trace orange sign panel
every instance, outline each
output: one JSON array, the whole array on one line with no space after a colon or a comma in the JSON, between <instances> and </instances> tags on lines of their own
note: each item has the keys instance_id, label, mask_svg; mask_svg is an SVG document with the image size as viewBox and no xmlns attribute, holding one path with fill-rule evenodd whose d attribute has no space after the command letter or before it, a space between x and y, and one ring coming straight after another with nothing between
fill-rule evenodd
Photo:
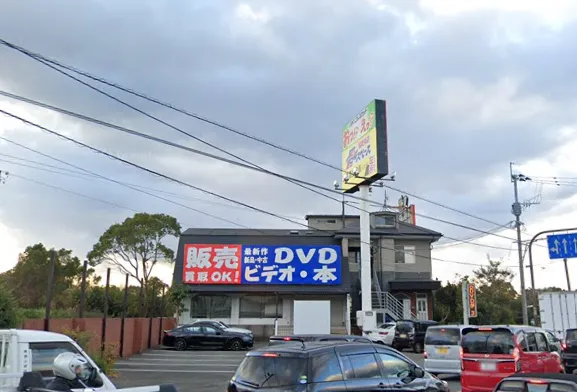
<instances>
[{"instance_id":1,"label":"orange sign panel","mask_svg":"<svg viewBox=\"0 0 577 392\"><path fill-rule=\"evenodd\" d=\"M469 313L469 318L473 318L477 317L478 312L477 311L477 303L476 292L476 288L474 284L469 284L468 287L468 291Z\"/></svg>"}]
</instances>

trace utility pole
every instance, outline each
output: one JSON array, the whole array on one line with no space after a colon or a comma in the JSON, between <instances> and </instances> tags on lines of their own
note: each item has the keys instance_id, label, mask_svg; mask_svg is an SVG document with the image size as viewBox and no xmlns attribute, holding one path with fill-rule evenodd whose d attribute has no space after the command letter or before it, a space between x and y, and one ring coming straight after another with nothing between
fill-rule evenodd
<instances>
[{"instance_id":1,"label":"utility pole","mask_svg":"<svg viewBox=\"0 0 577 392\"><path fill-rule=\"evenodd\" d=\"M567 258L565 258L563 259L566 276L567 282L567 287L568 291L571 291L571 286L569 273L567 261Z\"/></svg>"},{"instance_id":2,"label":"utility pole","mask_svg":"<svg viewBox=\"0 0 577 392\"><path fill-rule=\"evenodd\" d=\"M468 296L468 279L463 279L461 287L462 291L463 317L463 325L469 325L469 317Z\"/></svg>"},{"instance_id":3,"label":"utility pole","mask_svg":"<svg viewBox=\"0 0 577 392\"><path fill-rule=\"evenodd\" d=\"M519 263L519 270L521 291L523 323L525 325L529 325L528 319L527 300L525 288L524 263L523 258L523 249L521 233L521 222L520 218L522 211L522 207L519 202L518 187L518 181L525 181L527 180L525 176L514 174L512 169L513 163L510 163L510 177L514 187L514 202L512 206L512 212L515 217L515 222L517 237L517 243Z\"/></svg>"}]
</instances>

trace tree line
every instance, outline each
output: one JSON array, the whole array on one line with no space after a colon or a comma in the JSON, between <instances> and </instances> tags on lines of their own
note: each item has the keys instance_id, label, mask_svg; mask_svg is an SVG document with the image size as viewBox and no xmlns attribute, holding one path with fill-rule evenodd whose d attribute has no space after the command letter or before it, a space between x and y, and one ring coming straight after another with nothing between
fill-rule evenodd
<instances>
[{"instance_id":1,"label":"tree line","mask_svg":"<svg viewBox=\"0 0 577 392\"><path fill-rule=\"evenodd\" d=\"M105 289L102 277L94 272L97 266L109 267L129 276L131 281L138 283L129 285L125 304L125 287L110 285L108 298L108 317L145 317L172 316L179 311L181 300L185 294L182 285L172 288L152 274L156 265L174 262L175 254L166 244L167 238L179 238L181 227L175 218L164 214L138 213L120 223L113 224L100 237L86 257L87 262L83 317L102 317L105 309ZM84 262L69 249L49 249L42 242L29 246L19 255L16 265L7 272L0 274L0 328L18 327L25 319L44 318L48 294L48 281L51 274L51 252L55 255L54 279L51 284L52 289L51 318L78 317L80 310Z\"/></svg>"},{"instance_id":2,"label":"tree line","mask_svg":"<svg viewBox=\"0 0 577 392\"><path fill-rule=\"evenodd\" d=\"M521 296L512 285L512 281L515 275L509 268L503 267L503 260L491 260L488 256L488 265L481 267L473 272L472 276L464 276L456 275L454 280L447 283L434 293L434 319L444 324L458 324L463 322L463 309L461 289L463 281L475 283L477 291L477 303L478 317L469 319L471 324L480 325L509 324L523 324ZM538 296L540 292L565 291L557 287L548 287L543 289L537 289L535 293L530 289L526 290L528 305L538 307ZM529 322L533 325L538 324L540 320L533 320L533 313L529 311Z\"/></svg>"}]
</instances>

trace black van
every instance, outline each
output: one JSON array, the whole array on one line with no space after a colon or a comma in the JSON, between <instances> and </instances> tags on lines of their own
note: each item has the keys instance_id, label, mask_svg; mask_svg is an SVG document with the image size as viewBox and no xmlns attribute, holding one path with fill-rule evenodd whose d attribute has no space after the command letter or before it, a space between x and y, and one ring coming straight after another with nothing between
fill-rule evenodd
<instances>
[{"instance_id":1,"label":"black van","mask_svg":"<svg viewBox=\"0 0 577 392\"><path fill-rule=\"evenodd\" d=\"M396 349L400 351L406 348L411 348L416 353L423 353L425 334L429 326L438 325L438 322L431 320L397 320L395 328L395 337L392 346Z\"/></svg>"},{"instance_id":2,"label":"black van","mask_svg":"<svg viewBox=\"0 0 577 392\"><path fill-rule=\"evenodd\" d=\"M573 371L577 370L577 329L567 329L565 332L565 337L562 349L561 359L566 372L567 373L573 373Z\"/></svg>"}]
</instances>

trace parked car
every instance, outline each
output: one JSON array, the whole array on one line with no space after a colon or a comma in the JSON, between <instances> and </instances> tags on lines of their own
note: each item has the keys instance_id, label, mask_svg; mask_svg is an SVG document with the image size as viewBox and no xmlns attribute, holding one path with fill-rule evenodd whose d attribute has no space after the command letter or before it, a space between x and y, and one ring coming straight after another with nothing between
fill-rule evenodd
<instances>
[{"instance_id":1,"label":"parked car","mask_svg":"<svg viewBox=\"0 0 577 392\"><path fill-rule=\"evenodd\" d=\"M183 351L190 347L219 348L223 348L236 351L253 347L254 343L254 336L224 328L219 328L209 325L196 325L186 325L177 327L171 330L165 331L162 342L163 346L171 347L178 351Z\"/></svg>"},{"instance_id":2,"label":"parked car","mask_svg":"<svg viewBox=\"0 0 577 392\"><path fill-rule=\"evenodd\" d=\"M533 373L529 373L525 374L517 374L505 378L499 382L494 390L496 392L541 392L552 391L567 392L577 392L577 375L556 373L551 374Z\"/></svg>"},{"instance_id":3,"label":"parked car","mask_svg":"<svg viewBox=\"0 0 577 392\"><path fill-rule=\"evenodd\" d=\"M393 345L393 341L395 337L395 330L396 324L393 322L379 325L376 329L371 331L367 331L365 336L369 337L372 341L391 346Z\"/></svg>"},{"instance_id":4,"label":"parked car","mask_svg":"<svg viewBox=\"0 0 577 392\"><path fill-rule=\"evenodd\" d=\"M441 325L437 326L430 326L425 333L424 348L424 369L432 374L461 374L461 358L460 354L461 346L461 332L464 326L456 325Z\"/></svg>"},{"instance_id":5,"label":"parked car","mask_svg":"<svg viewBox=\"0 0 577 392\"><path fill-rule=\"evenodd\" d=\"M528 326L470 326L462 329L461 352L461 376L462 392L474 392L492 391L501 380L516 373L560 373L564 372L559 354L548 343L544 329Z\"/></svg>"},{"instance_id":6,"label":"parked car","mask_svg":"<svg viewBox=\"0 0 577 392\"><path fill-rule=\"evenodd\" d=\"M398 350L401 351L406 348L411 348L415 353L423 353L425 333L428 327L434 325L438 325L438 322L430 320L397 320L395 328L395 335L392 346Z\"/></svg>"},{"instance_id":7,"label":"parked car","mask_svg":"<svg viewBox=\"0 0 577 392\"><path fill-rule=\"evenodd\" d=\"M245 333L250 335L254 335L252 331L248 329L236 327L232 327L221 321L217 320L207 320L209 319L204 320L200 319L186 325L214 326L213 327L221 329L226 329L233 332Z\"/></svg>"},{"instance_id":8,"label":"parked car","mask_svg":"<svg viewBox=\"0 0 577 392\"><path fill-rule=\"evenodd\" d=\"M571 373L577 369L577 329L569 329L565 331L565 338L563 343L561 356L564 367L567 373Z\"/></svg>"},{"instance_id":9,"label":"parked car","mask_svg":"<svg viewBox=\"0 0 577 392\"><path fill-rule=\"evenodd\" d=\"M449 392L448 383L430 375L408 358L397 351L384 345L338 342L311 342L300 345L293 344L275 345L249 352L228 384L227 392L267 390L272 391L358 391L399 390L436 392L435 391Z\"/></svg>"},{"instance_id":10,"label":"parked car","mask_svg":"<svg viewBox=\"0 0 577 392\"><path fill-rule=\"evenodd\" d=\"M309 334L307 335L277 335L269 337L269 346L291 343L321 342L347 342L370 343L374 342L366 337L363 337L355 335L335 335L327 334L329 335L317 334Z\"/></svg>"}]
</instances>

